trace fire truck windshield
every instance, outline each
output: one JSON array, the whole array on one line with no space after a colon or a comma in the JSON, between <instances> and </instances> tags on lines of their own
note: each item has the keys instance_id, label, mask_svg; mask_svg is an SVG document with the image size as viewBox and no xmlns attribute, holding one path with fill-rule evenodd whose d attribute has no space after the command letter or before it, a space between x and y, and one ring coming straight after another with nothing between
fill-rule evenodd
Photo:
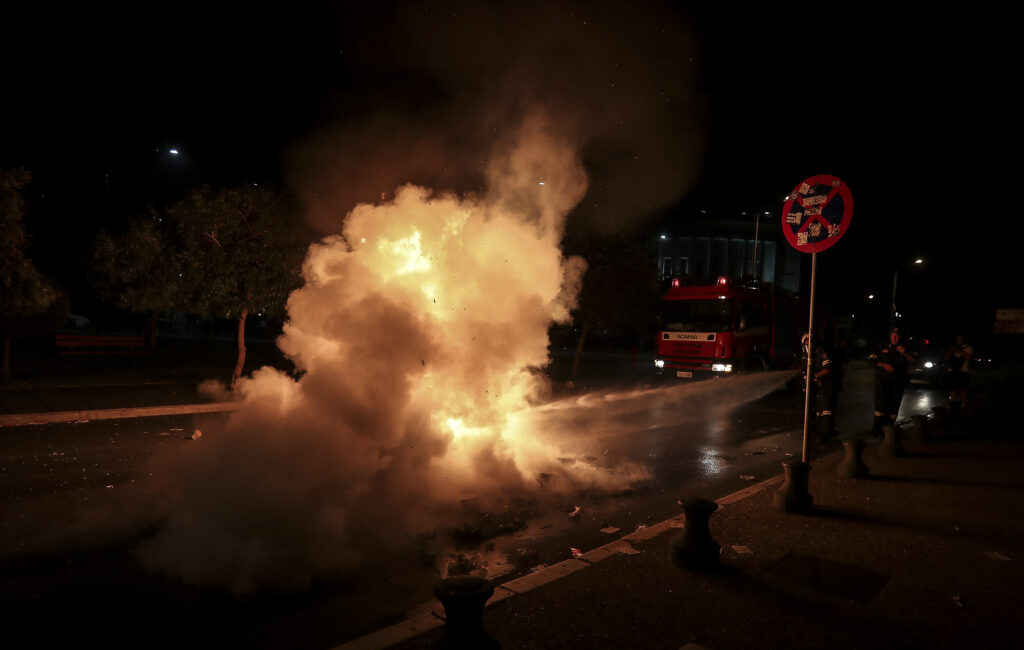
<instances>
[{"instance_id":1,"label":"fire truck windshield","mask_svg":"<svg viewBox=\"0 0 1024 650\"><path fill-rule=\"evenodd\" d=\"M660 321L662 325L662 331L683 332L719 332L731 329L733 320L733 301L720 299L696 299L692 300L662 300L660 311Z\"/></svg>"}]
</instances>

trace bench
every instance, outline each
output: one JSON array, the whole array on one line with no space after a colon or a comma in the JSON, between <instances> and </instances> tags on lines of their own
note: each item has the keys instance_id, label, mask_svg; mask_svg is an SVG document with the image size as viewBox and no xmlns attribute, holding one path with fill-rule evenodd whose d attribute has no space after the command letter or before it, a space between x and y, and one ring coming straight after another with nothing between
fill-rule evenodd
<instances>
[{"instance_id":1,"label":"bench","mask_svg":"<svg viewBox=\"0 0 1024 650\"><path fill-rule=\"evenodd\" d=\"M60 355L132 355L149 354L145 336L113 335L87 334L57 334L55 340L56 347Z\"/></svg>"}]
</instances>

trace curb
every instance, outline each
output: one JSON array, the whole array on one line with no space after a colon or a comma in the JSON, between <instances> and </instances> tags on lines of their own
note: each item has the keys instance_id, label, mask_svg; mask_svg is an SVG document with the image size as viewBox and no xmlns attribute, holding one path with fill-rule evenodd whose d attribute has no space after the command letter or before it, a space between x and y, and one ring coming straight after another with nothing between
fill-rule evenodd
<instances>
[{"instance_id":1,"label":"curb","mask_svg":"<svg viewBox=\"0 0 1024 650\"><path fill-rule=\"evenodd\" d=\"M685 515L681 514L658 523L641 528L616 540L591 550L574 559L568 559L500 585L495 585L493 596L486 602L485 607L551 582L586 568L615 555L630 555L642 553L630 543L646 541L671 530L684 527ZM403 621L332 648L331 650L382 650L412 638L444 624L444 609L439 601L433 599L419 604L407 611ZM735 503L755 495L783 482L785 474L780 474L715 500L721 506Z\"/></svg>"},{"instance_id":2,"label":"curb","mask_svg":"<svg viewBox=\"0 0 1024 650\"><path fill-rule=\"evenodd\" d=\"M0 415L0 427L76 422L85 422L93 420L101 420L203 413L223 412L237 410L240 402L218 402L220 403L196 404L89 410L40 413Z\"/></svg>"}]
</instances>

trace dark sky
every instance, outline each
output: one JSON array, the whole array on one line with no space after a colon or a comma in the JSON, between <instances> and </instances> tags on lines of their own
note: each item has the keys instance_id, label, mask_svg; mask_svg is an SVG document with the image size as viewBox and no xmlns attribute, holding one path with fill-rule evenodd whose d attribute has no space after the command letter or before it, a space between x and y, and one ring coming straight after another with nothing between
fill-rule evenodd
<instances>
[{"instance_id":1,"label":"dark sky","mask_svg":"<svg viewBox=\"0 0 1024 650\"><path fill-rule=\"evenodd\" d=\"M780 210L782 196L810 174L832 173L851 185L856 207L849 234L820 258L828 289L854 297L868 287L891 287L892 269L919 254L930 260L919 289L933 289L941 302L972 301L979 310L1020 299L999 282L1010 270L1012 239L985 222L1002 206L979 200L996 178L1016 176L1000 160L1016 151L1017 127L1007 127L1014 105L1003 69L1008 59L1007 29L997 17L893 9L762 5L753 9L719 3L631 2L359 2L235 10L177 3L126 12L100 9L6 10L0 47L6 63L0 112L0 167L20 165L33 170L35 253L59 273L73 273L67 247L81 248L98 226L118 227L148 204L158 205L201 183L280 180L308 195L329 196L325 209L311 211L322 231L337 227L333 215L407 181L466 191L479 186L481 163L498 132L539 102L576 138L591 176L591 190L573 217L577 225L631 233L703 208L725 218L752 209Z\"/></svg>"}]
</instances>

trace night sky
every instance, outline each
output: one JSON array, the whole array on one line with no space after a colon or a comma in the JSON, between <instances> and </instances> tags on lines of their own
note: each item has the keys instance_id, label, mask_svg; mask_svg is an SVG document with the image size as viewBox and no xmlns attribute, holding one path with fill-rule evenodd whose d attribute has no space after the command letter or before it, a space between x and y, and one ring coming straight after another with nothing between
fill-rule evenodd
<instances>
[{"instance_id":1,"label":"night sky","mask_svg":"<svg viewBox=\"0 0 1024 650\"><path fill-rule=\"evenodd\" d=\"M889 298L893 269L921 255L928 263L900 274L906 289L931 307L921 311L921 328L948 324L943 313L956 312L970 332L986 333L996 307L1024 307L1020 291L1009 283L1014 247L1002 202L987 200L1016 176L1001 160L1015 152L1018 127L1010 125L1012 84L1005 71L1010 39L999 17L829 6L690 7L670 2L554 2L359 2L232 10L177 3L138 12L97 9L5 10L0 45L5 64L0 122L0 167L28 167L36 179L30 191L33 257L61 282L71 282L97 228L119 228L149 206L161 206L201 183L282 182L303 194L331 197L310 218L322 232L336 231L346 210L409 181L456 191L476 190L489 146L527 107L541 102L578 142L591 178L590 191L570 220L570 227L632 234L675 224L703 208L720 218L733 218L742 210L780 210L784 195L808 175L836 174L851 186L856 206L849 234L819 258L824 295L853 311L870 290Z\"/></svg>"}]
</instances>

